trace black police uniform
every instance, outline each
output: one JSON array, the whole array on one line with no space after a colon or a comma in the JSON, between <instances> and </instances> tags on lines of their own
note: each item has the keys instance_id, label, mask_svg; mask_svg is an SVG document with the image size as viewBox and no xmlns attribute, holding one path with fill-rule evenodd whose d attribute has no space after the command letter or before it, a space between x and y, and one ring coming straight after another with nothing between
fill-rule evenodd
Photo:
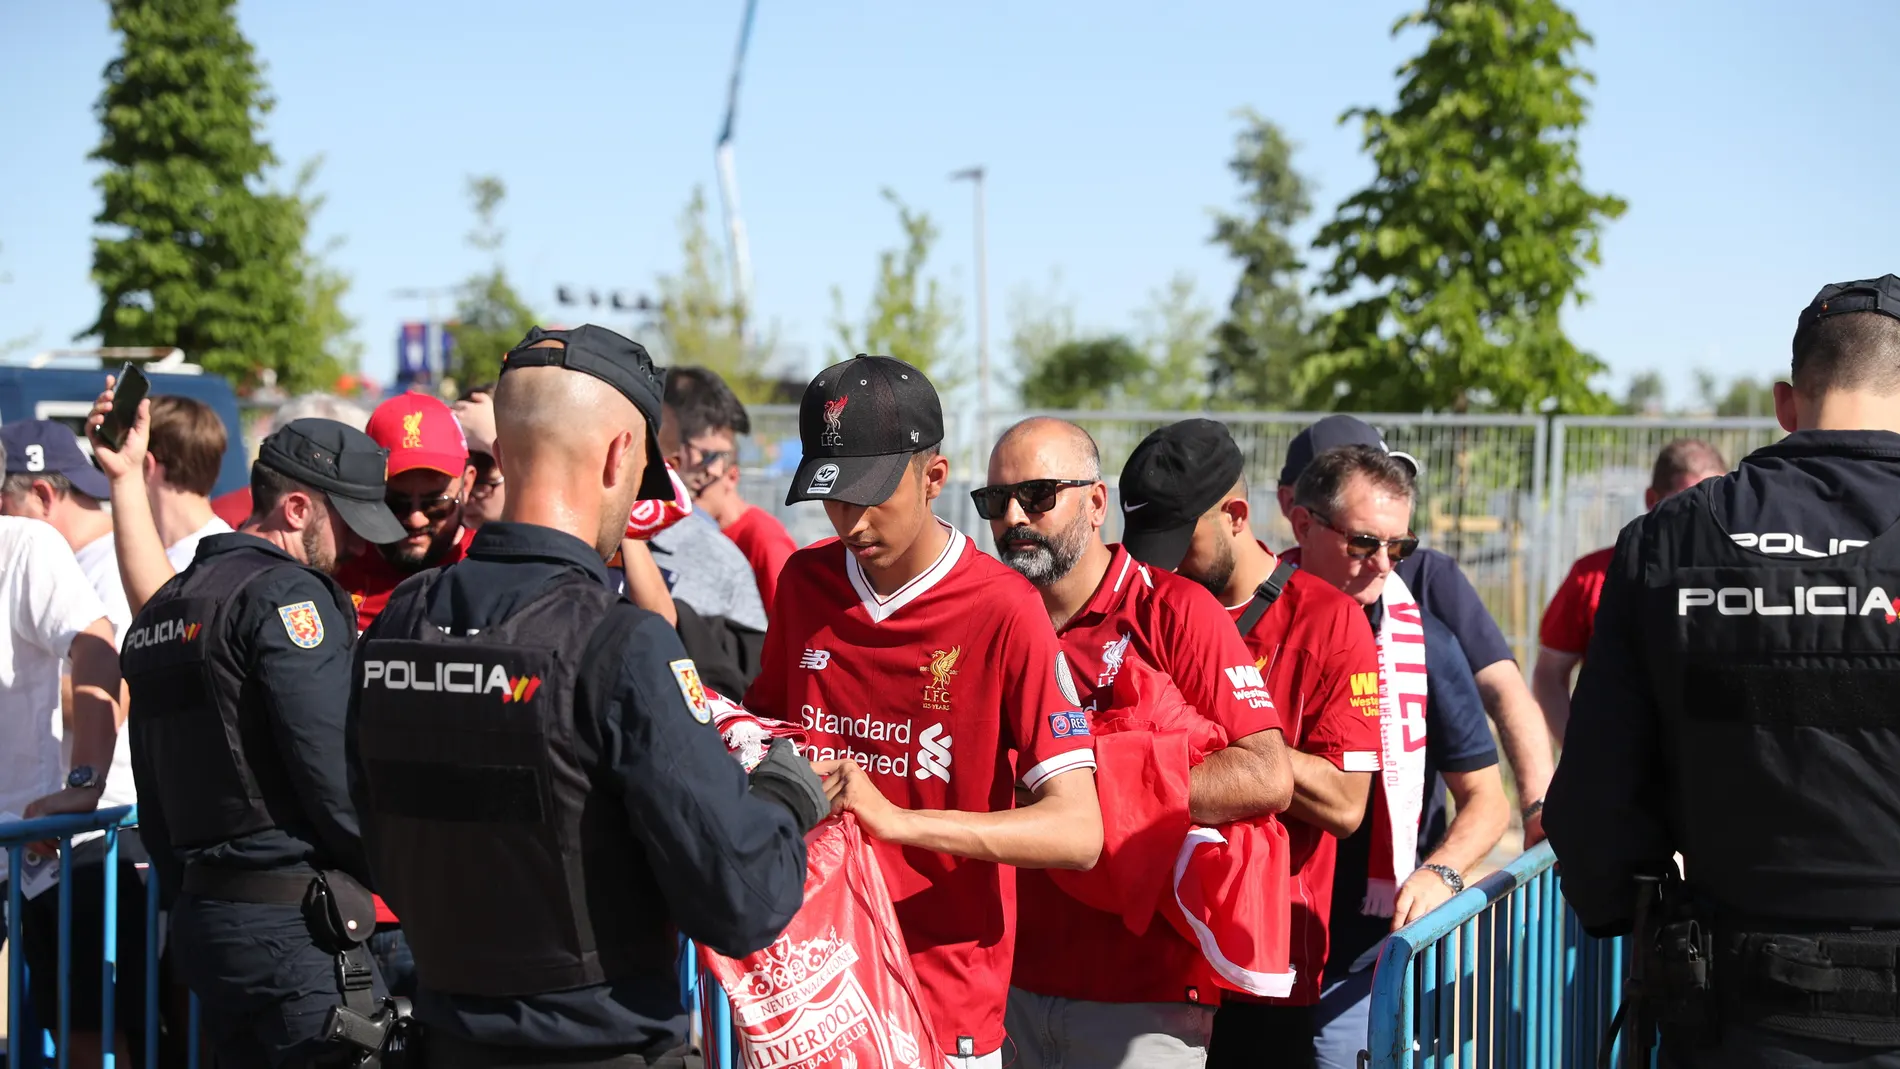
<instances>
[{"instance_id":1,"label":"black police uniform","mask_svg":"<svg viewBox=\"0 0 1900 1069\"><path fill-rule=\"evenodd\" d=\"M356 658L351 736L353 780L378 890L403 921L418 973L415 1014L426 1027L429 1065L629 1065L678 1063L685 1031L677 969L680 933L730 955L769 945L803 903L804 832L825 810L821 789L805 765L814 801L805 817L748 793L748 779L715 732L695 671L671 625L609 590L610 576L595 548L565 532L535 525L495 521L480 528L463 561L406 580L364 636ZM567 333L570 358L633 345L615 336L587 338Z\"/></svg>"},{"instance_id":2,"label":"black police uniform","mask_svg":"<svg viewBox=\"0 0 1900 1069\"><path fill-rule=\"evenodd\" d=\"M1545 827L1563 868L1563 891L1587 929L1600 936L1630 931L1637 898L1636 875L1665 873L1679 851L1692 908L1708 938L1714 1022L1706 1032L1664 1022L1665 1065L1900 1066L1900 998L1895 988L1900 922L1900 623L1900 435L1878 431L1803 431L1746 457L1737 472L1677 495L1623 530L1604 584L1595 632L1575 693L1565 752L1548 796Z\"/></svg>"},{"instance_id":3,"label":"black police uniform","mask_svg":"<svg viewBox=\"0 0 1900 1069\"><path fill-rule=\"evenodd\" d=\"M322 1038L327 1016L342 1001L336 954L321 948L300 907L318 872L336 872L338 882L367 879L367 867L348 790L344 743L354 613L348 594L328 576L250 533L207 536L192 564L162 587L127 628L120 655L130 694L130 751L140 797L140 829L171 908L172 959L181 978L201 1000L204 1026L223 1067L346 1064L354 1052ZM380 506L383 455L365 435L332 421L300 420L265 443L259 463L275 460L294 478L338 482L338 453L349 446L344 479L354 470Z\"/></svg>"}]
</instances>

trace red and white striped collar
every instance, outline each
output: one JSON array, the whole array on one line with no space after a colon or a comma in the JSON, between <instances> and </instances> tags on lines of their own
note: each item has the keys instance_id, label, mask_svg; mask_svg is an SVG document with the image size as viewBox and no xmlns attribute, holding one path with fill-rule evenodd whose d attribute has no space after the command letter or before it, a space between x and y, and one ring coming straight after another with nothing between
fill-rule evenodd
<instances>
[{"instance_id":1,"label":"red and white striped collar","mask_svg":"<svg viewBox=\"0 0 1900 1069\"><path fill-rule=\"evenodd\" d=\"M968 540L962 533L941 519L933 516L933 520L948 532L946 545L932 565L888 596L879 595L864 576L856 556L845 546L847 576L871 620L880 623L894 615L898 610L930 590L950 574L959 559Z\"/></svg>"}]
</instances>

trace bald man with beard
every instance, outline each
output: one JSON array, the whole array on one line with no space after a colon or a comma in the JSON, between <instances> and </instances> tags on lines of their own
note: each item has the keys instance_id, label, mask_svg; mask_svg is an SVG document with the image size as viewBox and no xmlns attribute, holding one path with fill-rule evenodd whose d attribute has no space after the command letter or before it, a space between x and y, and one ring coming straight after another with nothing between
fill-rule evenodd
<instances>
[{"instance_id":1,"label":"bald man with beard","mask_svg":"<svg viewBox=\"0 0 1900 1069\"><path fill-rule=\"evenodd\" d=\"M605 561L620 544L632 504L672 493L655 441L661 389L642 346L590 324L567 331L534 330L507 356L496 395L496 450L511 485L501 518L480 527L464 561L406 581L364 637L356 664L352 769L376 886L402 918L419 974L414 1014L429 1028L429 1065L682 1065L686 1025L675 972L678 931L731 957L757 951L777 937L802 902L805 833L829 811L823 787L789 743L775 750L749 779L721 744L695 667L667 621L611 592Z\"/></svg>"},{"instance_id":2,"label":"bald man with beard","mask_svg":"<svg viewBox=\"0 0 1900 1069\"><path fill-rule=\"evenodd\" d=\"M1291 801L1293 782L1279 717L1265 689L1246 685L1255 663L1218 601L1194 581L1138 563L1122 546L1105 544L1101 532L1109 507L1096 444L1082 427L1039 416L1011 426L992 451L988 485L972 492L979 514L989 521L999 556L1037 588L1063 646L1081 708L1095 721L1117 708L1116 682L1139 661L1171 679L1189 706L1224 728L1230 743L1189 770L1188 817L1196 824L1214 826L1277 814ZM1196 1067L1204 1062L1219 993L1201 950L1159 918L1140 936L1130 933L1118 915L1085 905L1065 893L1045 872L1018 872L1019 925L1007 1025L1024 1068ZM1145 787L1139 782L1102 782L1099 795L1106 801Z\"/></svg>"}]
</instances>

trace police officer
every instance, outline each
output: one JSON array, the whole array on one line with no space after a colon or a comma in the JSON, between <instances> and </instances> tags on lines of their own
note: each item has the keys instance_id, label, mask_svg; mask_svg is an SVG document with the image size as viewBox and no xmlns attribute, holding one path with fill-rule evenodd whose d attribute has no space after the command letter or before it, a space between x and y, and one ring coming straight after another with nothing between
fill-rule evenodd
<instances>
[{"instance_id":1,"label":"police officer","mask_svg":"<svg viewBox=\"0 0 1900 1069\"><path fill-rule=\"evenodd\" d=\"M464 561L408 579L364 636L355 667L352 765L376 887L403 920L418 972L415 1013L426 1029L427 1064L447 1067L681 1065L685 1025L676 970L678 932L735 957L770 945L802 903L805 833L829 811L821 783L788 743L775 747L750 780L720 741L694 665L667 621L611 592L605 562L620 544L633 502L672 495L654 434L660 415L661 387L643 347L590 324L567 331L534 330L506 357L496 396L496 445L511 485L503 517L480 528Z\"/></svg>"},{"instance_id":2,"label":"police officer","mask_svg":"<svg viewBox=\"0 0 1900 1069\"><path fill-rule=\"evenodd\" d=\"M240 531L206 537L190 567L167 582L136 616L124 637L122 658L131 696L131 754L140 803L141 833L172 906L172 959L202 1003L203 1021L223 1067L345 1065L365 1053L359 1046L325 1039L334 1010L350 1010L366 1018L376 1011L371 967L358 945L374 924L364 883L368 873L348 788L344 744L354 613L348 596L328 574L362 540L389 543L405 533L383 501L386 453L363 433L328 419L293 421L264 440L250 478L254 513Z\"/></svg>"},{"instance_id":3,"label":"police officer","mask_svg":"<svg viewBox=\"0 0 1900 1069\"><path fill-rule=\"evenodd\" d=\"M1631 523L1619 537L1577 689L1565 752L1547 799L1546 829L1563 868L1563 890L1587 930L1600 936L1630 931L1639 906L1638 877L1661 877L1673 893L1673 854L1680 853L1687 892L1648 907L1656 921L1642 936L1648 1014L1660 1022L1663 1063L1690 1066L1900 1066L1900 1007L1895 965L1900 945L1900 646L1900 286L1893 276L1825 287L1803 312L1793 339L1791 383L1775 384L1776 414L1789 437L1749 455L1734 474L1700 483Z\"/></svg>"}]
</instances>

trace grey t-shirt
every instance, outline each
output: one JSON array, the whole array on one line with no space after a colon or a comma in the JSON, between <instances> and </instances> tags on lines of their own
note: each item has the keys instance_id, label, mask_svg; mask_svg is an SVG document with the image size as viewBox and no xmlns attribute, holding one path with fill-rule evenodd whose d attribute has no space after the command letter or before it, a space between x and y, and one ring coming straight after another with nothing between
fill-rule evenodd
<instances>
[{"instance_id":1,"label":"grey t-shirt","mask_svg":"<svg viewBox=\"0 0 1900 1069\"><path fill-rule=\"evenodd\" d=\"M649 548L674 597L703 616L718 615L739 624L764 632L767 618L750 563L739 548L719 530L718 525L703 512L696 511L649 539Z\"/></svg>"}]
</instances>

